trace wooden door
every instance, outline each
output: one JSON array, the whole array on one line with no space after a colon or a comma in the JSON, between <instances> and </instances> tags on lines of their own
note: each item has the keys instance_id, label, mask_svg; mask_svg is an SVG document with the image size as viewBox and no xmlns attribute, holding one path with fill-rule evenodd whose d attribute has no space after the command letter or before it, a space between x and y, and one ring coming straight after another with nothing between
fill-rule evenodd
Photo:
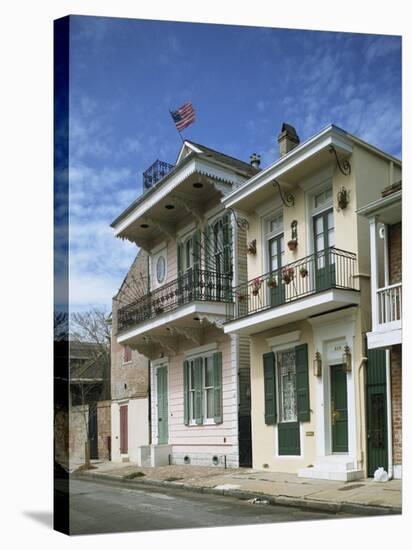
<instances>
[{"instance_id":1,"label":"wooden door","mask_svg":"<svg viewBox=\"0 0 412 550\"><path fill-rule=\"evenodd\" d=\"M332 444L332 452L341 453L348 452L348 425L347 402L347 376L343 369L342 365L335 365L330 367L331 389L331 410Z\"/></svg>"},{"instance_id":2,"label":"wooden door","mask_svg":"<svg viewBox=\"0 0 412 550\"><path fill-rule=\"evenodd\" d=\"M128 405L121 405L120 408L120 451L123 455L128 453Z\"/></svg>"},{"instance_id":3,"label":"wooden door","mask_svg":"<svg viewBox=\"0 0 412 550\"><path fill-rule=\"evenodd\" d=\"M157 391L158 425L158 444L168 444L168 395L167 372L167 366L157 368L156 372L157 378Z\"/></svg>"},{"instance_id":4,"label":"wooden door","mask_svg":"<svg viewBox=\"0 0 412 550\"><path fill-rule=\"evenodd\" d=\"M89 432L90 454L90 459L98 459L98 435L97 412L97 407L96 403L89 403L89 413L88 426Z\"/></svg>"},{"instance_id":5,"label":"wooden door","mask_svg":"<svg viewBox=\"0 0 412 550\"><path fill-rule=\"evenodd\" d=\"M386 354L385 350L368 350L368 361L366 369L366 395L367 417L367 475L372 477L377 468L382 467L387 471L388 469L388 446L387 423L387 410L386 361Z\"/></svg>"}]
</instances>

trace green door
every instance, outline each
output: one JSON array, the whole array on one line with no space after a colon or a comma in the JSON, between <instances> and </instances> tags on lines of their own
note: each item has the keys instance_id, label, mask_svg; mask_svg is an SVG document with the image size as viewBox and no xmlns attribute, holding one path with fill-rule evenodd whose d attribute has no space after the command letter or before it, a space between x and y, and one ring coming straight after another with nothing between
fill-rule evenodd
<instances>
[{"instance_id":1,"label":"green door","mask_svg":"<svg viewBox=\"0 0 412 550\"><path fill-rule=\"evenodd\" d=\"M384 350L368 350L368 360L366 370L366 395L367 417L367 464L368 476L372 476L377 468L382 467L387 471L388 467L387 415L386 388L386 354Z\"/></svg>"},{"instance_id":2,"label":"green door","mask_svg":"<svg viewBox=\"0 0 412 550\"><path fill-rule=\"evenodd\" d=\"M332 443L332 452L341 453L348 452L348 433L347 410L347 375L343 370L342 365L335 365L330 367L331 379L331 409Z\"/></svg>"},{"instance_id":3,"label":"green door","mask_svg":"<svg viewBox=\"0 0 412 550\"><path fill-rule=\"evenodd\" d=\"M335 243L334 236L334 227L333 208L317 215L313 217L314 229L315 257L315 267L316 289L319 292L334 287L336 278L335 273L335 260L334 256L330 251L330 247L333 247Z\"/></svg>"},{"instance_id":4,"label":"green door","mask_svg":"<svg viewBox=\"0 0 412 550\"><path fill-rule=\"evenodd\" d=\"M285 301L285 285L281 276L281 268L283 263L284 251L284 235L282 234L273 238L268 241L268 247L269 269L271 276L268 281L269 303L270 307L274 307L283 304Z\"/></svg>"},{"instance_id":5,"label":"green door","mask_svg":"<svg viewBox=\"0 0 412 550\"><path fill-rule=\"evenodd\" d=\"M158 444L168 444L168 399L167 376L167 366L157 368L156 376L157 374L157 390L158 424Z\"/></svg>"}]
</instances>

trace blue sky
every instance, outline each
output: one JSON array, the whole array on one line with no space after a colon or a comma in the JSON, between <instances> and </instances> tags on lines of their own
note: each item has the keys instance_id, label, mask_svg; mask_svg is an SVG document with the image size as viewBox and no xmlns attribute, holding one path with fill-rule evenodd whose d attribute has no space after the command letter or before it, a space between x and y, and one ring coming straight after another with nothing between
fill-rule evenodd
<instances>
[{"instance_id":1,"label":"blue sky","mask_svg":"<svg viewBox=\"0 0 412 550\"><path fill-rule=\"evenodd\" d=\"M260 153L265 167L278 157L277 136L283 121L295 126L302 141L329 123L333 123L396 156L401 158L401 38L392 36L324 32L133 20L129 19L72 16L70 30L70 151L69 171L70 193L70 300L72 310L83 310L95 305L110 308L111 298L117 290L137 251L135 245L115 239L109 223L141 193L142 172L157 158L174 163L181 144L168 110L176 108L188 100L192 101L197 117L196 123L183 132L183 136L244 160L253 152Z\"/></svg>"}]
</instances>

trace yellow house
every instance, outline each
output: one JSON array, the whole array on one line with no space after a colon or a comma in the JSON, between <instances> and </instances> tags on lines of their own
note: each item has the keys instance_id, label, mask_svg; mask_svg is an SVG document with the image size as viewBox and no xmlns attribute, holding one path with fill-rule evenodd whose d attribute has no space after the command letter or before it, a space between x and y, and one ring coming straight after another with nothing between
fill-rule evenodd
<instances>
[{"instance_id":1,"label":"yellow house","mask_svg":"<svg viewBox=\"0 0 412 550\"><path fill-rule=\"evenodd\" d=\"M384 415L380 426L379 442L382 448L377 449L369 442L367 417L373 412L367 407L365 377L366 369L374 369L380 358L368 352L365 334L371 329L369 221L356 214L357 209L379 198L381 189L400 179L401 165L399 160L331 124L301 144L293 126L284 123L278 139L280 150L280 159L222 198L223 204L248 221L247 250L248 282L236 286L224 328L226 334L250 337L251 353L252 447L254 468L295 473L303 477L343 480L353 480L371 474L376 467L384 465L389 443Z\"/></svg>"}]
</instances>

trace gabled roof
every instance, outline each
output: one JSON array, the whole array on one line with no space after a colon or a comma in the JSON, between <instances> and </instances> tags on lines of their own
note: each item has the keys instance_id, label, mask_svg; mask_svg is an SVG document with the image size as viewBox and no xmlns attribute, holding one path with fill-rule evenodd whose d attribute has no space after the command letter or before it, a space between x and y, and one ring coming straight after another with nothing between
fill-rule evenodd
<instances>
[{"instance_id":1,"label":"gabled roof","mask_svg":"<svg viewBox=\"0 0 412 550\"><path fill-rule=\"evenodd\" d=\"M251 176L255 175L260 170L253 167L253 166L246 162L231 156L225 154L206 146L186 139L178 156L177 163L178 164L180 160L186 156L181 154L188 149L195 153L201 155L201 154L230 166L236 170L240 170L245 172Z\"/></svg>"}]
</instances>

